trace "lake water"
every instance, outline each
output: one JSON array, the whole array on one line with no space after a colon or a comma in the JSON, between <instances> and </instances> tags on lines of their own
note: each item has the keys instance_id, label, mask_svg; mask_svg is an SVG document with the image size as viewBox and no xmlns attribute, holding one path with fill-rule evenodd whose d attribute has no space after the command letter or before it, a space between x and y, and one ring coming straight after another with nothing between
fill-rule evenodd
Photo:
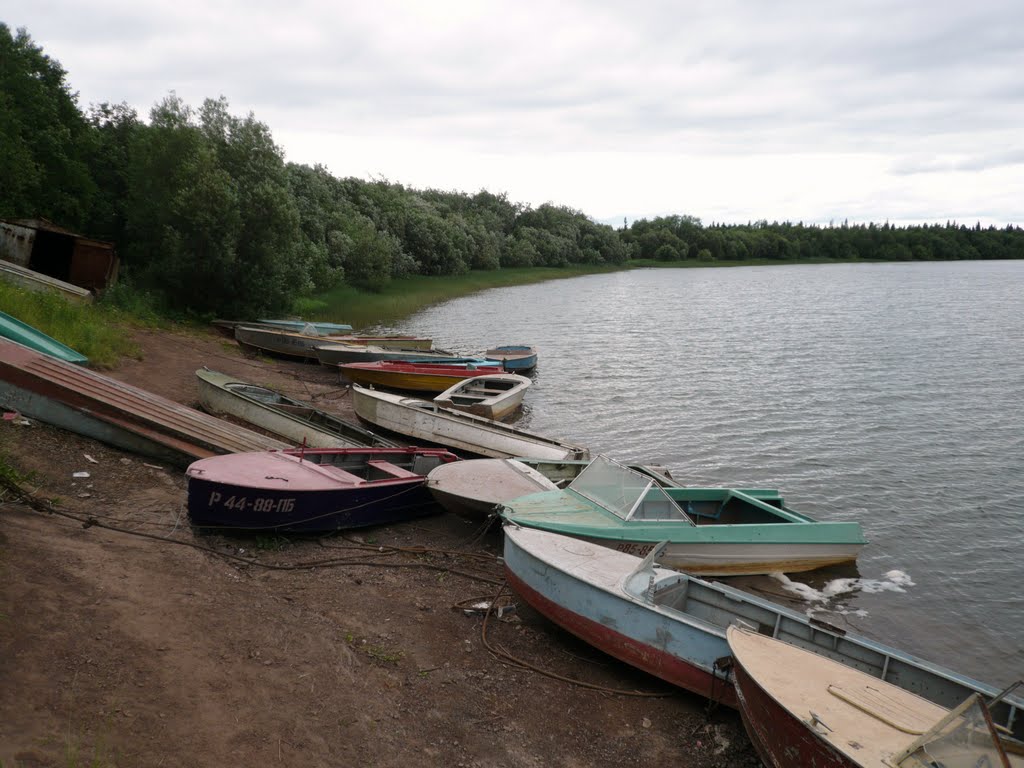
<instances>
[{"instance_id":1,"label":"lake water","mask_svg":"<svg viewBox=\"0 0 1024 768\"><path fill-rule=\"evenodd\" d=\"M665 464L682 484L781 488L790 507L822 520L859 520L870 542L855 568L791 576L812 599L803 604L819 616L994 684L1007 683L1024 675L1024 261L826 265L627 271L493 290L428 308L393 330L431 336L439 347L473 353L505 342L536 345L540 362L519 427L564 438L619 460ZM783 582L768 579L757 588L784 592Z\"/></svg>"}]
</instances>

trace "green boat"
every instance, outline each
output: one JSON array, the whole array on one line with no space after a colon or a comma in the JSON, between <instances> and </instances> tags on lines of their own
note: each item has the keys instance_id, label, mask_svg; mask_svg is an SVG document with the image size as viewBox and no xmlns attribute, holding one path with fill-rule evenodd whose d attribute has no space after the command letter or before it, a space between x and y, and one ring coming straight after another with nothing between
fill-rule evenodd
<instances>
[{"instance_id":1,"label":"green boat","mask_svg":"<svg viewBox=\"0 0 1024 768\"><path fill-rule=\"evenodd\" d=\"M678 570L710 576L746 575L806 571L829 565L855 561L866 541L858 522L820 522L787 508L777 489L694 488L661 484L654 478L599 455L564 489L532 493L504 502L499 510L505 519L518 525L572 536L632 554L645 555L658 542L668 542L659 563Z\"/></svg>"},{"instance_id":2,"label":"green boat","mask_svg":"<svg viewBox=\"0 0 1024 768\"><path fill-rule=\"evenodd\" d=\"M5 313L0 312L0 335L6 338L37 351L70 363L87 364L88 358L35 328Z\"/></svg>"}]
</instances>

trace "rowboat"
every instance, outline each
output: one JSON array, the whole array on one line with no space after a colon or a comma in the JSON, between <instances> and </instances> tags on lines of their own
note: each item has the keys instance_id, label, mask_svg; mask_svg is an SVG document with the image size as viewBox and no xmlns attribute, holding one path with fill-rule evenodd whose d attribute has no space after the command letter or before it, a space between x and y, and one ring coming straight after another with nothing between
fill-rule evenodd
<instances>
[{"instance_id":1,"label":"rowboat","mask_svg":"<svg viewBox=\"0 0 1024 768\"><path fill-rule=\"evenodd\" d=\"M458 382L433 399L435 403L443 407L467 412L495 420L501 421L515 412L521 405L526 391L532 384L531 380L519 375L508 373L496 373L471 377Z\"/></svg>"},{"instance_id":2,"label":"rowboat","mask_svg":"<svg viewBox=\"0 0 1024 768\"><path fill-rule=\"evenodd\" d=\"M396 336L390 337L345 335L335 336L322 336L315 334L305 334L267 326L253 325L235 325L234 336L237 343L244 348L307 360L318 360L316 347L324 344L338 342L357 344L372 344L385 347L399 344L403 348L431 349L432 340L409 336Z\"/></svg>"},{"instance_id":3,"label":"rowboat","mask_svg":"<svg viewBox=\"0 0 1024 768\"><path fill-rule=\"evenodd\" d=\"M84 365L88 362L88 358L37 329L3 312L0 312L0 336L66 362Z\"/></svg>"},{"instance_id":4,"label":"rowboat","mask_svg":"<svg viewBox=\"0 0 1024 768\"><path fill-rule=\"evenodd\" d=\"M273 433L289 441L293 445L304 445L315 448L400 447L398 443L339 417L316 408L310 404L287 397L270 389L246 383L226 374L204 368L196 371L200 401L203 409L216 415L227 414Z\"/></svg>"},{"instance_id":5,"label":"rowboat","mask_svg":"<svg viewBox=\"0 0 1024 768\"><path fill-rule=\"evenodd\" d=\"M962 766L1022 766L1024 758L1011 752L1019 743L1003 740L993 725L987 702L974 692L953 710L851 667L738 625L727 628L739 707L746 730L763 763L771 768L787 768L791 766L835 766L845 768L928 768Z\"/></svg>"},{"instance_id":6,"label":"rowboat","mask_svg":"<svg viewBox=\"0 0 1024 768\"><path fill-rule=\"evenodd\" d=\"M416 441L442 445L475 456L502 458L525 456L552 459L578 459L588 457L589 451L585 448L518 429L506 424L467 413L443 408L430 401L366 388L353 384L351 390L353 407L359 418L384 429L409 437Z\"/></svg>"},{"instance_id":7,"label":"rowboat","mask_svg":"<svg viewBox=\"0 0 1024 768\"><path fill-rule=\"evenodd\" d=\"M223 453L288 448L288 444L256 433L75 364L70 364L7 340L0 338L0 407L18 411L28 417L131 451L184 467L195 460Z\"/></svg>"},{"instance_id":8,"label":"rowboat","mask_svg":"<svg viewBox=\"0 0 1024 768\"><path fill-rule=\"evenodd\" d=\"M56 292L67 300L84 303L90 303L93 299L93 294L87 289L14 263L4 260L0 260L0 279L27 289L39 292Z\"/></svg>"},{"instance_id":9,"label":"rowboat","mask_svg":"<svg viewBox=\"0 0 1024 768\"><path fill-rule=\"evenodd\" d=\"M439 511L424 486L426 473L441 463L458 460L455 455L443 450L415 448L366 448L358 449L295 449L246 453L215 457L194 462L187 470L189 518L199 527L298 533L318 533L401 521Z\"/></svg>"},{"instance_id":10,"label":"rowboat","mask_svg":"<svg viewBox=\"0 0 1024 768\"><path fill-rule=\"evenodd\" d=\"M858 522L819 522L787 508L776 490L666 486L604 456L599 456L565 488L532 494L503 503L502 517L520 525L578 537L633 554L643 554L660 541L669 542L661 563L672 568L707 575L748 575L778 572L799 572L854 560L866 542Z\"/></svg>"},{"instance_id":11,"label":"rowboat","mask_svg":"<svg viewBox=\"0 0 1024 768\"><path fill-rule=\"evenodd\" d=\"M308 333L311 329L317 334L323 336L349 334L353 331L352 325L329 322L294 320L266 319L260 319L256 322L262 325L277 327L298 332Z\"/></svg>"},{"instance_id":12,"label":"rowboat","mask_svg":"<svg viewBox=\"0 0 1024 768\"><path fill-rule=\"evenodd\" d=\"M606 653L681 688L735 708L739 701L728 670L730 651L726 638L727 626L740 622L760 632L869 674L950 709L975 692L989 699L999 694L998 689L892 647L852 633L729 586L655 566L662 549L659 544L644 558L558 534L508 524L504 526L504 558L506 575L511 586L526 603L559 626ZM992 708L993 721L1011 731L1016 740L1024 737L1024 699L1007 698ZM798 761L787 765L808 765Z\"/></svg>"},{"instance_id":13,"label":"rowboat","mask_svg":"<svg viewBox=\"0 0 1024 768\"><path fill-rule=\"evenodd\" d=\"M420 349L405 349L398 347L387 348L372 344L335 343L318 345L315 349L316 355L321 364L328 366L334 366L345 363L370 362L381 360L397 360L409 362L432 362L442 364L474 363L499 366L495 361L487 361L482 358L459 356L451 352L435 349L428 351Z\"/></svg>"},{"instance_id":14,"label":"rowboat","mask_svg":"<svg viewBox=\"0 0 1024 768\"><path fill-rule=\"evenodd\" d=\"M497 369L497 364L492 363L481 366L474 363L452 364L441 364L430 362L377 361L375 362L342 364L338 366L342 378L364 386L377 386L406 391L437 393L442 393L455 385L484 371Z\"/></svg>"},{"instance_id":15,"label":"rowboat","mask_svg":"<svg viewBox=\"0 0 1024 768\"><path fill-rule=\"evenodd\" d=\"M537 364L537 353L534 347L526 345L505 345L492 348L485 352L484 358L501 362L506 370L513 371L527 372L535 368Z\"/></svg>"}]
</instances>

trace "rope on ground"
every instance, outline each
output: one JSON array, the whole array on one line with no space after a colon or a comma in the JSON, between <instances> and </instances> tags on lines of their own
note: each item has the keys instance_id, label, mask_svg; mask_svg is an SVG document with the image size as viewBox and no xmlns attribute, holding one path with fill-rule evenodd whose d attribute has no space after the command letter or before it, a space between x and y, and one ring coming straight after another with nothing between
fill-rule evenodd
<instances>
[{"instance_id":1,"label":"rope on ground","mask_svg":"<svg viewBox=\"0 0 1024 768\"><path fill-rule=\"evenodd\" d=\"M539 667L515 656L499 645L490 643L487 633L489 618L495 611L495 606L507 588L507 582L502 582L501 586L497 593L490 599L490 603L481 625L481 641L488 651L502 663L522 669L532 671L547 677L579 687L610 694L643 698L663 698L673 696L674 692L651 692L623 689L618 689L587 682L568 677Z\"/></svg>"},{"instance_id":2,"label":"rope on ground","mask_svg":"<svg viewBox=\"0 0 1024 768\"><path fill-rule=\"evenodd\" d=\"M94 516L84 516L60 510L51 499L42 499L20 487L16 482L0 475L0 488L11 494L16 501L38 512L77 522L85 529L96 528L189 548L230 561L273 571L296 571L345 566L395 568L420 568L454 574L468 579L496 585L502 583L498 579L456 568L421 562L385 562L356 559L335 558L286 564L276 563L267 563L228 552L222 552L197 543L122 527L102 522Z\"/></svg>"}]
</instances>

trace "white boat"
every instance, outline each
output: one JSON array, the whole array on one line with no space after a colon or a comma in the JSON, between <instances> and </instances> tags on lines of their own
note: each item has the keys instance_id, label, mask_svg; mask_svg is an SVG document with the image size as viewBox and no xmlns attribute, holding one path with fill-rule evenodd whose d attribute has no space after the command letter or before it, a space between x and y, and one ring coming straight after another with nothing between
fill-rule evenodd
<instances>
[{"instance_id":1,"label":"white boat","mask_svg":"<svg viewBox=\"0 0 1024 768\"><path fill-rule=\"evenodd\" d=\"M833 766L844 768L974 768L981 766L1007 768L1024 765L1024 758L1012 754L1012 748L1021 744L1000 738L985 700L975 691L953 710L855 668L738 625L727 629L738 701L744 725L763 763L771 768L794 766Z\"/></svg>"},{"instance_id":2,"label":"white boat","mask_svg":"<svg viewBox=\"0 0 1024 768\"><path fill-rule=\"evenodd\" d=\"M477 376L462 380L432 399L440 406L470 413L494 420L501 421L513 413L520 407L526 390L532 383L530 379L516 374L504 373L496 373Z\"/></svg>"},{"instance_id":3,"label":"white boat","mask_svg":"<svg viewBox=\"0 0 1024 768\"><path fill-rule=\"evenodd\" d=\"M496 458L511 458L517 456L557 459L576 459L589 457L589 451L585 448L518 429L506 424L471 414L444 408L430 401L369 389L353 384L351 391L353 408L360 418L381 428L421 441L437 444L477 456Z\"/></svg>"},{"instance_id":4,"label":"white boat","mask_svg":"<svg viewBox=\"0 0 1024 768\"><path fill-rule=\"evenodd\" d=\"M292 399L266 388L246 383L226 374L204 368L196 371L200 399L203 409L215 415L227 414L287 439L294 445L316 448L398 447L398 443L378 435L360 426L315 408L310 404Z\"/></svg>"},{"instance_id":5,"label":"white boat","mask_svg":"<svg viewBox=\"0 0 1024 768\"><path fill-rule=\"evenodd\" d=\"M448 510L467 518L484 519L493 513L498 504L523 495L549 490L555 490L559 487L537 470L513 459L475 459L438 466L428 474L426 486L437 501Z\"/></svg>"}]
</instances>

